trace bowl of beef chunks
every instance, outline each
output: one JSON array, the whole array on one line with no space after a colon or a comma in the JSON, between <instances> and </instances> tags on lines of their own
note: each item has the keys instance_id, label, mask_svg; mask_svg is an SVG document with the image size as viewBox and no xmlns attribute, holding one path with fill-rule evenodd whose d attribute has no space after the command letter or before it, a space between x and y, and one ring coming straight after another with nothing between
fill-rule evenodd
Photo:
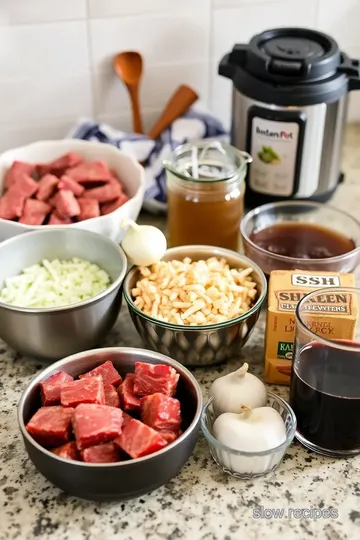
<instances>
[{"instance_id":1,"label":"bowl of beef chunks","mask_svg":"<svg viewBox=\"0 0 360 540\"><path fill-rule=\"evenodd\" d=\"M183 366L165 355L143 349L127 348L105 348L79 353L54 363L34 378L24 392L18 406L18 422L25 446L31 460L40 473L53 484L69 494L88 500L126 500L146 494L165 484L178 473L192 453L198 436L202 402L201 390L194 376Z\"/></svg>"}]
</instances>

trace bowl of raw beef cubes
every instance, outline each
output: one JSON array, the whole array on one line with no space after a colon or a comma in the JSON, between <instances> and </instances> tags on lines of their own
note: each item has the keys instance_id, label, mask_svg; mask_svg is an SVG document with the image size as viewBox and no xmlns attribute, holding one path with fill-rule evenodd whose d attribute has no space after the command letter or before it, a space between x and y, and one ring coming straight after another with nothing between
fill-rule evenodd
<instances>
[{"instance_id":1,"label":"bowl of raw beef cubes","mask_svg":"<svg viewBox=\"0 0 360 540\"><path fill-rule=\"evenodd\" d=\"M136 221L142 205L144 193L144 170L133 157L111 145L98 142L65 139L54 141L41 141L19 148L7 151L0 156L0 241L33 229L58 226L69 227L76 227L99 233L120 243L124 232L120 227L121 220L128 218Z\"/></svg>"},{"instance_id":2,"label":"bowl of raw beef cubes","mask_svg":"<svg viewBox=\"0 0 360 540\"><path fill-rule=\"evenodd\" d=\"M34 378L21 397L18 407L18 421L26 449L35 467L52 483L67 493L77 497L92 500L125 500L143 495L165 484L179 472L193 451L198 435L202 403L201 389L193 375L183 366L165 355L143 349L127 348L104 348L80 353L66 358L53 364Z\"/></svg>"}]
</instances>

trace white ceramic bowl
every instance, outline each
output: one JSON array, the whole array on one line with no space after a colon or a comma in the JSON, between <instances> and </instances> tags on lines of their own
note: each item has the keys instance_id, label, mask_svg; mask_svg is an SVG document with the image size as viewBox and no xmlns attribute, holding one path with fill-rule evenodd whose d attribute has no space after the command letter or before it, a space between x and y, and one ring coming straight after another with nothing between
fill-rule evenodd
<instances>
[{"instance_id":1,"label":"white ceramic bowl","mask_svg":"<svg viewBox=\"0 0 360 540\"><path fill-rule=\"evenodd\" d=\"M129 201L113 212L107 215L94 218L69 225L61 225L61 227L73 228L79 228L98 233L120 243L125 232L120 226L121 221L125 218L136 220L141 209L144 196L145 177L143 167L131 156L109 144L71 139L49 141L42 141L7 151L0 156L0 194L2 194L6 172L15 160L33 163L41 163L50 162L70 151L78 153L88 161L93 160L102 160L106 162L110 169L114 171L121 180L124 190L129 197ZM45 227L49 229L60 226L56 225L49 225L31 226L0 218L0 241L27 232Z\"/></svg>"}]
</instances>

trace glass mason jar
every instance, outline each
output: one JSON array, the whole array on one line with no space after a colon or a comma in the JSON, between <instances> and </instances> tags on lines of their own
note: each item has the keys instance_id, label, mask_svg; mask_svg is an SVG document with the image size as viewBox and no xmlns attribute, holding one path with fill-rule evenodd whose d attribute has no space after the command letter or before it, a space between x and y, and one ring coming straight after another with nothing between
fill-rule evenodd
<instances>
[{"instance_id":1,"label":"glass mason jar","mask_svg":"<svg viewBox=\"0 0 360 540\"><path fill-rule=\"evenodd\" d=\"M247 170L247 164L253 160L250 155L222 142L202 140L181 145L174 150L164 164L166 170L167 186L168 222L169 246L174 247L184 245L211 245L238 251L240 222L244 214L245 177Z\"/></svg>"}]
</instances>

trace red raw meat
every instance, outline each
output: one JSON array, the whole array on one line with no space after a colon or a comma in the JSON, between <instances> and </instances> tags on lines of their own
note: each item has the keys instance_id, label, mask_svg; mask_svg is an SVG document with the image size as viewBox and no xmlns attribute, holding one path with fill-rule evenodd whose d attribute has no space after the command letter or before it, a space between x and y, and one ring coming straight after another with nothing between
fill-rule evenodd
<instances>
[{"instance_id":1,"label":"red raw meat","mask_svg":"<svg viewBox=\"0 0 360 540\"><path fill-rule=\"evenodd\" d=\"M62 458L73 460L80 460L80 455L77 449L75 441L72 441L52 450L53 453Z\"/></svg>"},{"instance_id":2,"label":"red raw meat","mask_svg":"<svg viewBox=\"0 0 360 540\"><path fill-rule=\"evenodd\" d=\"M77 380L68 383L62 386L60 391L61 403L63 407L75 407L80 404L86 403L103 405L105 402L104 387L103 380L100 376Z\"/></svg>"},{"instance_id":3,"label":"red raw meat","mask_svg":"<svg viewBox=\"0 0 360 540\"><path fill-rule=\"evenodd\" d=\"M0 199L0 218L9 220L14 219L21 216L23 212L26 198L20 192L8 190Z\"/></svg>"},{"instance_id":4,"label":"red raw meat","mask_svg":"<svg viewBox=\"0 0 360 540\"><path fill-rule=\"evenodd\" d=\"M26 426L28 433L40 444L46 447L56 447L64 444L70 440L71 436L71 424L72 416L74 412L74 408L64 408L60 406L51 406L49 407L41 407L33 416Z\"/></svg>"},{"instance_id":5,"label":"red raw meat","mask_svg":"<svg viewBox=\"0 0 360 540\"><path fill-rule=\"evenodd\" d=\"M59 181L58 188L68 190L73 192L75 196L80 196L83 192L85 190L84 186L81 185L77 182L68 176L64 175L62 175Z\"/></svg>"},{"instance_id":6,"label":"red raw meat","mask_svg":"<svg viewBox=\"0 0 360 540\"><path fill-rule=\"evenodd\" d=\"M106 215L114 211L120 207L124 204L129 200L129 197L124 193L122 193L117 199L112 202L106 203L101 206L101 213L102 215Z\"/></svg>"},{"instance_id":7,"label":"red raw meat","mask_svg":"<svg viewBox=\"0 0 360 540\"><path fill-rule=\"evenodd\" d=\"M112 177L111 173L108 168L104 161L95 161L91 162L83 163L73 168L67 170L66 174L74 180L80 183L87 183L103 181L109 181Z\"/></svg>"},{"instance_id":8,"label":"red raw meat","mask_svg":"<svg viewBox=\"0 0 360 540\"><path fill-rule=\"evenodd\" d=\"M118 393L112 384L106 384L104 385L105 401L105 405L116 407L120 407L120 398Z\"/></svg>"},{"instance_id":9,"label":"red raw meat","mask_svg":"<svg viewBox=\"0 0 360 540\"><path fill-rule=\"evenodd\" d=\"M181 408L179 400L160 393L156 393L146 396L141 399L141 419L144 423L157 430L174 431L179 431L181 424Z\"/></svg>"},{"instance_id":10,"label":"red raw meat","mask_svg":"<svg viewBox=\"0 0 360 540\"><path fill-rule=\"evenodd\" d=\"M24 162L14 161L12 165L8 171L6 175L4 185L5 189L9 189L16 181L18 177L25 173L31 177L37 167L33 164Z\"/></svg>"},{"instance_id":11,"label":"red raw meat","mask_svg":"<svg viewBox=\"0 0 360 540\"><path fill-rule=\"evenodd\" d=\"M140 410L140 399L134 393L134 388L135 374L128 373L125 378L124 382L119 386L118 391L121 399L122 407L125 411L135 411Z\"/></svg>"},{"instance_id":12,"label":"red raw meat","mask_svg":"<svg viewBox=\"0 0 360 540\"><path fill-rule=\"evenodd\" d=\"M54 198L50 200L50 204L54 204L59 215L66 217L72 217L77 216L80 212L80 207L72 191L62 189L58 191Z\"/></svg>"},{"instance_id":13,"label":"red raw meat","mask_svg":"<svg viewBox=\"0 0 360 540\"><path fill-rule=\"evenodd\" d=\"M100 216L100 211L99 202L94 199L87 199L82 197L77 199L80 207L80 213L77 217L78 221L81 221Z\"/></svg>"},{"instance_id":14,"label":"red raw meat","mask_svg":"<svg viewBox=\"0 0 360 540\"><path fill-rule=\"evenodd\" d=\"M53 211L50 216L50 218L48 224L51 225L62 225L71 224L72 222L70 218L66 217L59 216L56 212L57 211Z\"/></svg>"},{"instance_id":15,"label":"red raw meat","mask_svg":"<svg viewBox=\"0 0 360 540\"><path fill-rule=\"evenodd\" d=\"M121 409L104 405L86 404L81 404L76 407L73 419L73 427L78 449L82 450L91 446L97 445L111 441L120 435L122 430L123 414Z\"/></svg>"},{"instance_id":16,"label":"red raw meat","mask_svg":"<svg viewBox=\"0 0 360 540\"><path fill-rule=\"evenodd\" d=\"M56 405L60 405L60 389L63 384L73 381L73 377L65 372L60 371L40 383L40 387L43 406Z\"/></svg>"},{"instance_id":17,"label":"red raw meat","mask_svg":"<svg viewBox=\"0 0 360 540\"><path fill-rule=\"evenodd\" d=\"M34 181L32 177L25 173L19 175L9 188L9 191L14 193L15 192L21 193L25 197L31 197L38 189L38 183Z\"/></svg>"},{"instance_id":18,"label":"red raw meat","mask_svg":"<svg viewBox=\"0 0 360 540\"><path fill-rule=\"evenodd\" d=\"M82 379L97 376L101 376L103 380L104 384L109 384L114 386L118 386L122 382L122 378L110 360L103 363L92 370L79 376L79 379Z\"/></svg>"},{"instance_id":19,"label":"red raw meat","mask_svg":"<svg viewBox=\"0 0 360 540\"><path fill-rule=\"evenodd\" d=\"M173 442L180 436L180 432L169 431L161 430L156 430L159 434L167 443L167 444L171 444Z\"/></svg>"},{"instance_id":20,"label":"red raw meat","mask_svg":"<svg viewBox=\"0 0 360 540\"><path fill-rule=\"evenodd\" d=\"M122 450L135 459L155 452L163 448L167 445L166 441L152 428L135 419L133 419L127 423L119 437L114 441Z\"/></svg>"},{"instance_id":21,"label":"red raw meat","mask_svg":"<svg viewBox=\"0 0 360 540\"><path fill-rule=\"evenodd\" d=\"M122 189L119 183L109 183L103 186L85 190L82 197L86 199L94 199L101 203L109 202L114 200L120 197L122 193Z\"/></svg>"},{"instance_id":22,"label":"red raw meat","mask_svg":"<svg viewBox=\"0 0 360 540\"><path fill-rule=\"evenodd\" d=\"M72 151L66 154L49 163L38 164L36 167L40 177L48 173L56 174L54 175L59 176L68 168L76 166L83 162L83 158Z\"/></svg>"},{"instance_id":23,"label":"red raw meat","mask_svg":"<svg viewBox=\"0 0 360 540\"><path fill-rule=\"evenodd\" d=\"M122 428L124 428L127 423L133 419L130 415L123 411L123 419Z\"/></svg>"},{"instance_id":24,"label":"red raw meat","mask_svg":"<svg viewBox=\"0 0 360 540\"><path fill-rule=\"evenodd\" d=\"M116 462L120 461L120 452L118 447L112 442L99 445L90 447L82 451L82 457L84 462L93 463L109 463Z\"/></svg>"},{"instance_id":25,"label":"red raw meat","mask_svg":"<svg viewBox=\"0 0 360 540\"><path fill-rule=\"evenodd\" d=\"M56 187L59 181L55 175L48 173L42 177L38 183L38 190L36 196L37 199L41 201L45 201L49 199Z\"/></svg>"},{"instance_id":26,"label":"red raw meat","mask_svg":"<svg viewBox=\"0 0 360 540\"><path fill-rule=\"evenodd\" d=\"M170 366L158 364L157 365L140 362L135 362L135 371L134 392L136 395L143 396L152 394L158 392L170 396L175 394L179 376L175 369Z\"/></svg>"},{"instance_id":27,"label":"red raw meat","mask_svg":"<svg viewBox=\"0 0 360 540\"><path fill-rule=\"evenodd\" d=\"M39 201L35 199L26 199L22 216L19 220L19 223L30 225L41 225L44 221L51 209L50 205L42 201Z\"/></svg>"}]
</instances>

